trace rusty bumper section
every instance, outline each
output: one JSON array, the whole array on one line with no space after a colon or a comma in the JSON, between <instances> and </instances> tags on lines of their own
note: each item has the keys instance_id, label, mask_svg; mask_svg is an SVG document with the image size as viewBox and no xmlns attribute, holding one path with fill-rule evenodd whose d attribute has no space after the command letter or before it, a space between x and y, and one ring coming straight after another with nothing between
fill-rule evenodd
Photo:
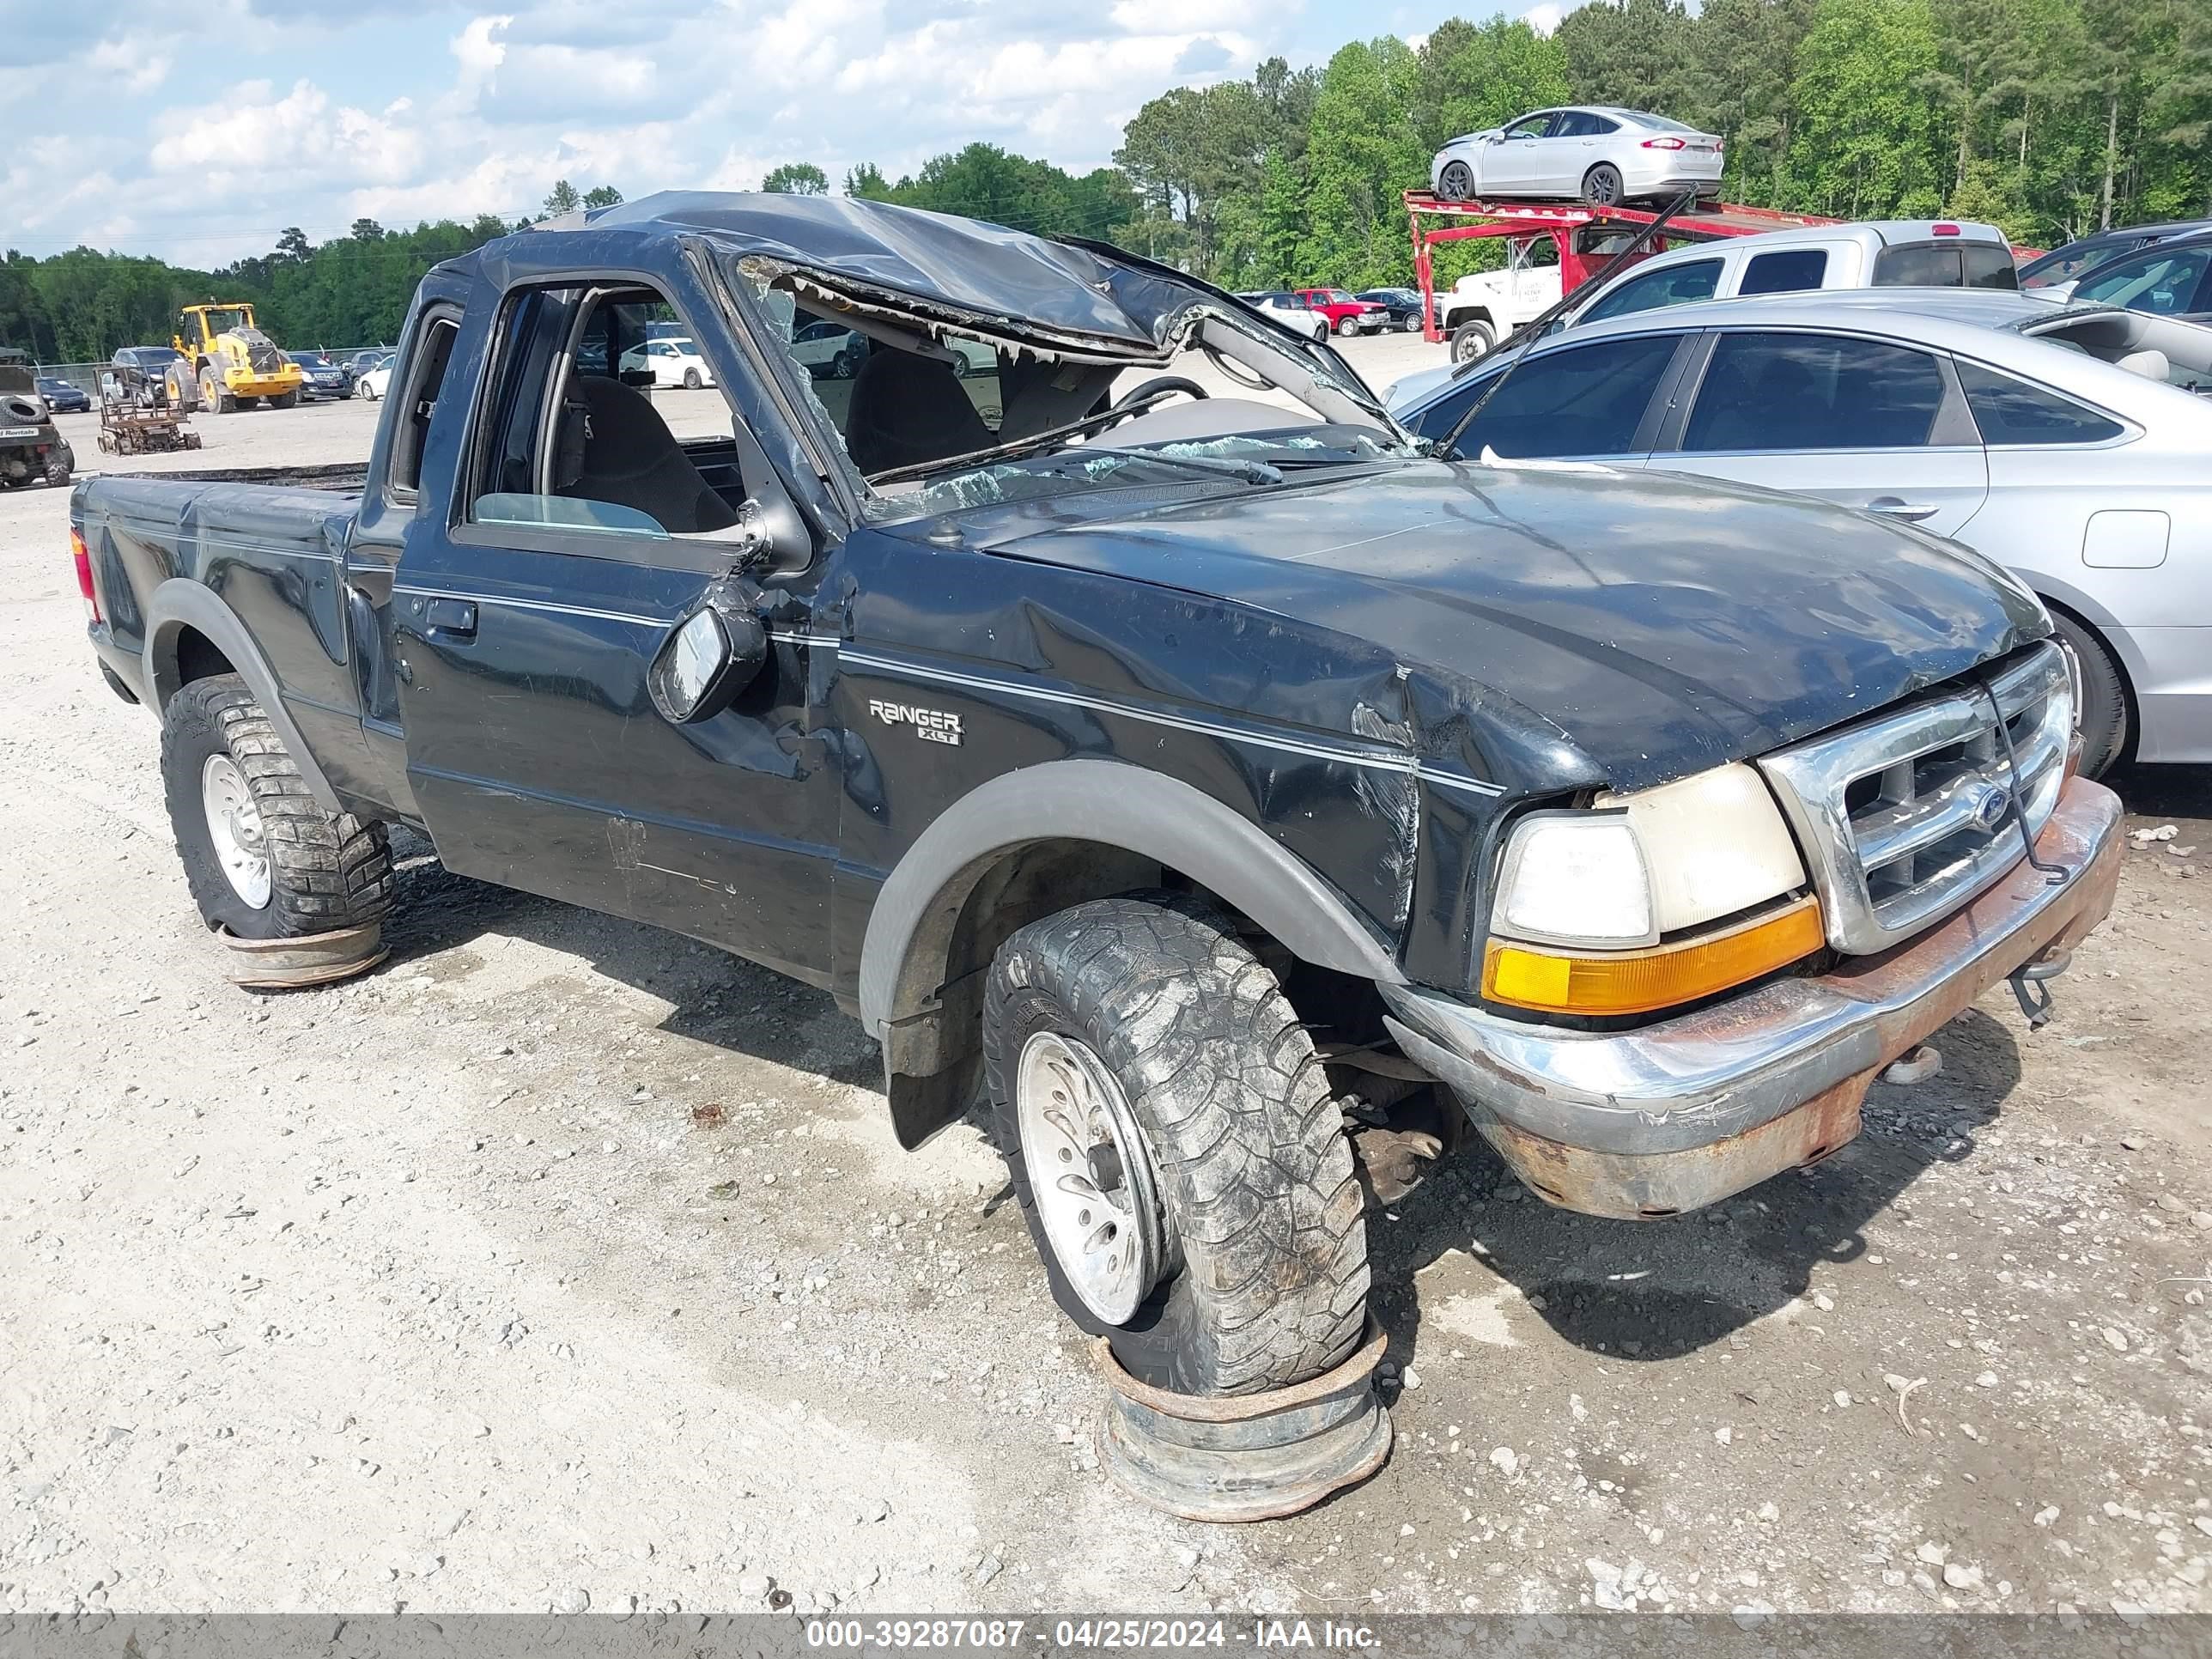
<instances>
[{"instance_id":1,"label":"rusty bumper section","mask_svg":"<svg viewBox=\"0 0 2212 1659\"><path fill-rule=\"evenodd\" d=\"M1406 1053L1450 1086L1480 1130L1530 1188L1553 1203L1583 1212L1629 1218L1662 1217L1715 1201L1785 1170L1816 1162L1857 1134L1862 1099L1876 1074L2025 963L2070 949L2101 922L2113 902L2120 862L2121 805L2106 788L2072 779L2036 844L2039 859L2069 867L2071 878L2055 885L2022 860L1983 894L1906 945L1879 956L1852 959L1825 976L1780 979L1710 1007L1629 1033L1583 1035L1501 1018L1448 997L1406 986L1379 987L1393 1011L1388 1024Z\"/></svg>"}]
</instances>

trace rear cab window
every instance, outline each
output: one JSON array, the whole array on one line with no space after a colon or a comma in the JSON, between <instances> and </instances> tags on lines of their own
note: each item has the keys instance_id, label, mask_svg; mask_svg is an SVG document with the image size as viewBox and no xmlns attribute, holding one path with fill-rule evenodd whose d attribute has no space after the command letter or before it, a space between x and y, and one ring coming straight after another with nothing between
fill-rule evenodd
<instances>
[{"instance_id":1,"label":"rear cab window","mask_svg":"<svg viewBox=\"0 0 2212 1659\"><path fill-rule=\"evenodd\" d=\"M1941 241L1900 244L1885 248L1876 256L1870 285L2018 289L2017 270L2008 248L1991 243L1948 239Z\"/></svg>"}]
</instances>

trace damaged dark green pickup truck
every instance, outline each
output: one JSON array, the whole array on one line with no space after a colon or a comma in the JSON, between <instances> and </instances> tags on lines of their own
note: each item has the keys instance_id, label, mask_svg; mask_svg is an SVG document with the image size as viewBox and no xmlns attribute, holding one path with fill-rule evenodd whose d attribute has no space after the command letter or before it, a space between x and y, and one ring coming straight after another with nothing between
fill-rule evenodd
<instances>
[{"instance_id":1,"label":"damaged dark green pickup truck","mask_svg":"<svg viewBox=\"0 0 2212 1659\"><path fill-rule=\"evenodd\" d=\"M169 807L205 918L248 938L310 934L379 917L392 891L383 824L423 830L452 870L678 931L828 989L883 1043L890 1112L909 1145L986 1099L1057 1300L1144 1380L1195 1394L1263 1391L1326 1370L1359 1340L1369 1279L1355 1137L1386 1188L1470 1125L1550 1202L1621 1218L1669 1216L1828 1155L1852 1137L1872 1078L1988 988L2050 974L2110 906L2118 870L2116 800L2073 774L2075 686L2037 599L1984 561L1901 525L1754 490L1646 474L1473 465L1407 439L1339 358L1206 285L1132 256L859 200L666 195L520 234L432 271L416 301L361 493L118 477L80 487L73 510L93 647L119 686L160 715ZM653 341L686 337L711 374L650 394ZM1194 354L1254 395L1212 398L1173 371Z\"/></svg>"}]
</instances>

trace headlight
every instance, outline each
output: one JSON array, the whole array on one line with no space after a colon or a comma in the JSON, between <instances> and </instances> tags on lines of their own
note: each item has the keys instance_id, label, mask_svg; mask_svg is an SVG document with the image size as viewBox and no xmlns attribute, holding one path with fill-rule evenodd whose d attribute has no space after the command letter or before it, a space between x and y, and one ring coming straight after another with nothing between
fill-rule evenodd
<instances>
[{"instance_id":1,"label":"headlight","mask_svg":"<svg viewBox=\"0 0 2212 1659\"><path fill-rule=\"evenodd\" d=\"M1804 866L1771 796L1752 768L1735 763L1630 796L1603 795L1590 811L1533 813L1516 825L1504 848L1481 975L1483 994L1495 1000L1545 1011L1593 1014L1635 1014L1692 1000L1768 973L1819 950L1824 939L1817 902L1808 896L1789 896L1807 884Z\"/></svg>"},{"instance_id":2,"label":"headlight","mask_svg":"<svg viewBox=\"0 0 2212 1659\"><path fill-rule=\"evenodd\" d=\"M1656 944L1658 938L1653 911L1650 877L1641 846L1625 811L1571 811L1535 813L1516 824L1504 849L1496 910L1496 932L1546 943L1620 946Z\"/></svg>"}]
</instances>

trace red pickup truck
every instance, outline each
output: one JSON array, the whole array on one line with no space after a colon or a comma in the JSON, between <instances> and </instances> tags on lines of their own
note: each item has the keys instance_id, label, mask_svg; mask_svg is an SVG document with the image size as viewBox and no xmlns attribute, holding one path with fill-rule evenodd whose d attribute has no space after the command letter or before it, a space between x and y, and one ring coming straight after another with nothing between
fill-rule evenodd
<instances>
[{"instance_id":1,"label":"red pickup truck","mask_svg":"<svg viewBox=\"0 0 2212 1659\"><path fill-rule=\"evenodd\" d=\"M1389 313L1385 307L1357 300L1342 289L1319 288L1292 291L1291 299L1296 305L1328 316L1332 331L1339 335L1381 331L1389 325Z\"/></svg>"}]
</instances>

